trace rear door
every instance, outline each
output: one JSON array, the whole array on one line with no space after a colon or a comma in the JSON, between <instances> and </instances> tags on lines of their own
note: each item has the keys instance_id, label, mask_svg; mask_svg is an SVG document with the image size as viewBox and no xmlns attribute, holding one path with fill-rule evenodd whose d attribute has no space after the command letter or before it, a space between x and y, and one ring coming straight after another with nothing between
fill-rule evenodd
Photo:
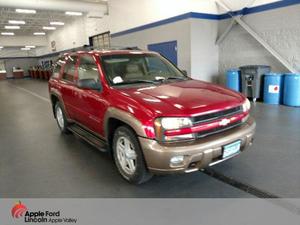
<instances>
[{"instance_id":1,"label":"rear door","mask_svg":"<svg viewBox=\"0 0 300 225\"><path fill-rule=\"evenodd\" d=\"M103 118L108 104L104 97L102 91L82 89L76 87L75 93L77 101L76 102L76 111L78 112L77 117L78 122L83 125L90 130L98 134L103 137ZM78 70L78 81L82 79L93 79L101 84L100 74L96 63L96 59L93 55L84 54L80 56Z\"/></svg>"},{"instance_id":2,"label":"rear door","mask_svg":"<svg viewBox=\"0 0 300 225\"><path fill-rule=\"evenodd\" d=\"M60 89L63 101L66 109L71 119L74 119L76 114L76 110L75 105L76 99L74 95L74 89L76 88L75 83L75 79L77 71L78 56L74 55L72 56L68 56L65 58L66 62L65 67L64 65L63 71L60 82Z\"/></svg>"}]
</instances>

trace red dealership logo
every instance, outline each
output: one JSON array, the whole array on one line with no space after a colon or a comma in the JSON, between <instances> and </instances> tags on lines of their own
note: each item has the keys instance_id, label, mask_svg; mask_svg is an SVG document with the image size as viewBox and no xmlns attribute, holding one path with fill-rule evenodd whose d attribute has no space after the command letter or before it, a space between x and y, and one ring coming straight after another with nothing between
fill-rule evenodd
<instances>
[{"instance_id":1,"label":"red dealership logo","mask_svg":"<svg viewBox=\"0 0 300 225\"><path fill-rule=\"evenodd\" d=\"M27 207L19 201L20 202L17 202L11 210L12 217L14 218L18 218L23 217L24 213L27 212Z\"/></svg>"}]
</instances>

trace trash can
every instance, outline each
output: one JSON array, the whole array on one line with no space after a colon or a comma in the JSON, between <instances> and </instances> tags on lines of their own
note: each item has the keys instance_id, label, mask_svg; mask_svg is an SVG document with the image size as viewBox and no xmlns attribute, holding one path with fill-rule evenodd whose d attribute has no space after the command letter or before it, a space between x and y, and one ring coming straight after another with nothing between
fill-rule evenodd
<instances>
[{"instance_id":1,"label":"trash can","mask_svg":"<svg viewBox=\"0 0 300 225\"><path fill-rule=\"evenodd\" d=\"M283 89L282 83L283 79L282 78L282 74L274 73L266 73L264 77L264 88L263 97L264 103L271 104L280 104L282 101L282 87Z\"/></svg>"},{"instance_id":2,"label":"trash can","mask_svg":"<svg viewBox=\"0 0 300 225\"><path fill-rule=\"evenodd\" d=\"M254 102L262 97L262 94L263 80L262 78L264 74L270 73L271 69L271 67L270 66L262 65L247 65L249 66L244 66L240 67L241 73L241 83L242 88L241 92L244 93L245 96L250 97L252 98Z\"/></svg>"},{"instance_id":3,"label":"trash can","mask_svg":"<svg viewBox=\"0 0 300 225\"><path fill-rule=\"evenodd\" d=\"M240 70L236 69L231 69L227 71L226 76L226 87L230 88L231 89L239 92L240 90L240 85L241 87L240 83L241 77L240 79L241 74L240 76Z\"/></svg>"},{"instance_id":4,"label":"trash can","mask_svg":"<svg viewBox=\"0 0 300 225\"><path fill-rule=\"evenodd\" d=\"M285 74L284 77L284 87L283 100L283 104L289 106L300 106L300 74L295 74L289 73L291 74Z\"/></svg>"}]
</instances>

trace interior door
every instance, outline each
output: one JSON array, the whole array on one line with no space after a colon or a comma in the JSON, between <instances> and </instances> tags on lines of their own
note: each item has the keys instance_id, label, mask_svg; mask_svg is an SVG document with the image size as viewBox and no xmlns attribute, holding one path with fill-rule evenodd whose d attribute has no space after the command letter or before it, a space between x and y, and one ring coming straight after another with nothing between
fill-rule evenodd
<instances>
[{"instance_id":1,"label":"interior door","mask_svg":"<svg viewBox=\"0 0 300 225\"><path fill-rule=\"evenodd\" d=\"M171 42L167 42L151 44L148 45L148 49L151 51L154 51L159 53L169 60L174 64L177 65L177 41L169 41Z\"/></svg>"},{"instance_id":2,"label":"interior door","mask_svg":"<svg viewBox=\"0 0 300 225\"><path fill-rule=\"evenodd\" d=\"M75 56L67 56L66 59L66 63L64 67L62 77L60 82L61 92L64 104L67 111L72 120L73 119L74 119L76 115L76 111L75 104L76 100L74 94L74 89L76 88L75 83L75 78L77 70L76 65L77 67L78 57L74 55Z\"/></svg>"},{"instance_id":3,"label":"interior door","mask_svg":"<svg viewBox=\"0 0 300 225\"><path fill-rule=\"evenodd\" d=\"M81 89L76 86L75 94L77 99L76 104L78 115L77 119L79 123L83 125L87 128L103 137L103 119L105 111L107 107L106 101L104 100L102 91L95 90ZM95 60L97 60L93 56L85 54L87 55L81 55L79 60L78 75L78 81L82 79L93 79L100 83L101 83L100 76Z\"/></svg>"}]
</instances>

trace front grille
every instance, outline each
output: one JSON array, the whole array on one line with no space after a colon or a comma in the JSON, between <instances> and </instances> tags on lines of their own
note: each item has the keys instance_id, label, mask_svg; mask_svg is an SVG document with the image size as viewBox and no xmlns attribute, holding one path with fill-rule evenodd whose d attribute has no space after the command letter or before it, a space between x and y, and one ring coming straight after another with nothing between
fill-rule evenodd
<instances>
[{"instance_id":1,"label":"front grille","mask_svg":"<svg viewBox=\"0 0 300 225\"><path fill-rule=\"evenodd\" d=\"M193 123L196 124L207 122L219 119L223 117L227 117L238 113L242 112L242 107L240 106L229 109L217 112L203 115L197 116L193 118Z\"/></svg>"},{"instance_id":2,"label":"front grille","mask_svg":"<svg viewBox=\"0 0 300 225\"><path fill-rule=\"evenodd\" d=\"M240 121L238 121L234 123L232 123L226 126L214 128L209 130L203 131L196 134L197 136L195 137L200 138L201 138L211 135L225 131L241 125L242 123L241 119Z\"/></svg>"}]
</instances>

